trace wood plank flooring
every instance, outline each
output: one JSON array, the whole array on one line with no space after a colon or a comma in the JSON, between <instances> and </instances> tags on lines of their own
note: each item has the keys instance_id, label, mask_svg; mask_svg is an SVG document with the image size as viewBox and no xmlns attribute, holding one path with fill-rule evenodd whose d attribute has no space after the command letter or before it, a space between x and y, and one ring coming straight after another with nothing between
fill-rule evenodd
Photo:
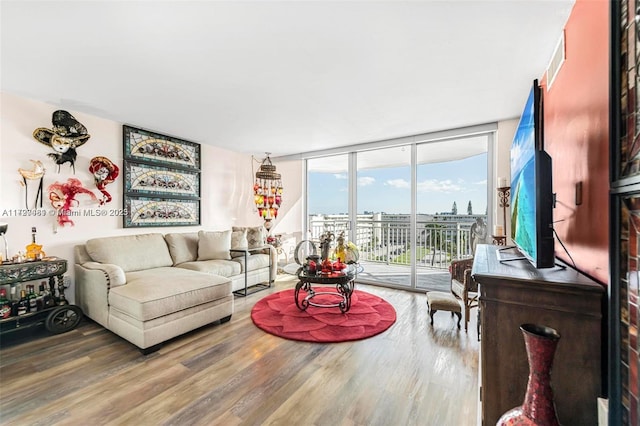
<instances>
[{"instance_id":1,"label":"wood plank flooring","mask_svg":"<svg viewBox=\"0 0 640 426\"><path fill-rule=\"evenodd\" d=\"M433 328L429 322L424 294L408 292L358 284L356 288L384 297L397 311L397 321L388 331L366 340L335 344L319 344L291 341L267 334L254 326L249 312L255 302L269 293L294 286L293 276L281 275L273 288L235 301L235 313L229 323L209 325L168 342L157 352L144 357L134 346L91 321L83 321L77 329L55 337L40 329L3 336L0 342L0 424L15 425L356 425L475 425L477 420L478 356L475 309L468 333L456 330L456 321L447 312L437 312Z\"/></svg>"}]
</instances>

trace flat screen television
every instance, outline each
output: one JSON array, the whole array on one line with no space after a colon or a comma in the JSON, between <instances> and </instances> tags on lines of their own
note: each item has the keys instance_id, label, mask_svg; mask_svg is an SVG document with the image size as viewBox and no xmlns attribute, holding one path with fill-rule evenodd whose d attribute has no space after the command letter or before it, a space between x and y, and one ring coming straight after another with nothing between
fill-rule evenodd
<instances>
[{"instance_id":1,"label":"flat screen television","mask_svg":"<svg viewBox=\"0 0 640 426\"><path fill-rule=\"evenodd\" d=\"M542 93L536 79L531 89L515 134L510 151L511 181L511 238L523 256L537 268L549 268L555 265L553 221L554 196L552 186L552 159L544 150L543 129L543 110Z\"/></svg>"}]
</instances>

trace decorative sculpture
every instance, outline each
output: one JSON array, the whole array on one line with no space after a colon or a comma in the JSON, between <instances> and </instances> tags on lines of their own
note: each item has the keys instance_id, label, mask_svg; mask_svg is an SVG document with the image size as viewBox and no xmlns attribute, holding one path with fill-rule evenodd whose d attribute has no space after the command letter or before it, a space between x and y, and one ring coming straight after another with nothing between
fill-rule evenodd
<instances>
[{"instance_id":1,"label":"decorative sculpture","mask_svg":"<svg viewBox=\"0 0 640 426\"><path fill-rule=\"evenodd\" d=\"M345 243L345 232L342 230L336 240L337 244L334 253L334 257L339 260L347 264L357 263L359 259L359 252L356 245L351 242Z\"/></svg>"},{"instance_id":2,"label":"decorative sculpture","mask_svg":"<svg viewBox=\"0 0 640 426\"><path fill-rule=\"evenodd\" d=\"M53 129L41 128L34 129L33 135L36 140L48 146L54 150L54 152L47 155L54 160L58 166L58 173L60 170L60 165L69 162L75 174L76 148L86 143L90 137L85 126L76 120L69 112L62 110L58 110L53 113L52 119Z\"/></svg>"},{"instance_id":3,"label":"decorative sculpture","mask_svg":"<svg viewBox=\"0 0 640 426\"><path fill-rule=\"evenodd\" d=\"M43 178L46 171L41 161L37 160L30 160L33 164L33 168L30 170L19 168L18 171L23 179L23 186L25 186L25 208L29 210L28 189L28 181L33 180L39 180L38 189L36 195L34 207L37 207L39 198L40 202L40 208L42 207L43 197Z\"/></svg>"},{"instance_id":4,"label":"decorative sculpture","mask_svg":"<svg viewBox=\"0 0 640 426\"><path fill-rule=\"evenodd\" d=\"M73 216L72 208L79 204L75 198L78 194L85 194L98 203L98 200L94 193L88 189L83 187L81 182L76 178L69 178L66 183L56 182L48 186L49 195L49 199L53 208L57 211L57 224L54 229L57 233L57 225L64 226L67 224L74 226L74 222L68 217Z\"/></svg>"},{"instance_id":5,"label":"decorative sculpture","mask_svg":"<svg viewBox=\"0 0 640 426\"><path fill-rule=\"evenodd\" d=\"M113 200L111 196L105 189L106 185L115 181L119 174L119 168L109 159L103 156L99 156L91 159L89 166L89 170L93 175L97 189L102 192L103 196L99 201L100 206Z\"/></svg>"},{"instance_id":6,"label":"decorative sculpture","mask_svg":"<svg viewBox=\"0 0 640 426\"><path fill-rule=\"evenodd\" d=\"M331 247L331 243L332 243L335 237L333 233L329 231L325 231L320 237L321 257L323 261L329 259L329 252Z\"/></svg>"}]
</instances>

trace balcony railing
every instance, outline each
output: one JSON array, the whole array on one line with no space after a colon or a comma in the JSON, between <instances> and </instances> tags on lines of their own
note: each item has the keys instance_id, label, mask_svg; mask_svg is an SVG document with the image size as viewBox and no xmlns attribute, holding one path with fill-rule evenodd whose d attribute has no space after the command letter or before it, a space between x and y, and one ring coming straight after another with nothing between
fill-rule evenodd
<instances>
[{"instance_id":1,"label":"balcony railing","mask_svg":"<svg viewBox=\"0 0 640 426\"><path fill-rule=\"evenodd\" d=\"M451 260L472 256L472 238L470 234L471 226L475 221L419 221L416 225L415 245L416 263L417 268L440 269L448 269ZM355 243L359 249L361 262L365 261L392 265L411 265L411 230L409 220L375 220L373 215L359 215L356 222ZM328 231L332 232L337 236L342 230L348 235L349 223L347 217L314 216L310 218L310 231L312 240L317 240L322 233Z\"/></svg>"}]
</instances>

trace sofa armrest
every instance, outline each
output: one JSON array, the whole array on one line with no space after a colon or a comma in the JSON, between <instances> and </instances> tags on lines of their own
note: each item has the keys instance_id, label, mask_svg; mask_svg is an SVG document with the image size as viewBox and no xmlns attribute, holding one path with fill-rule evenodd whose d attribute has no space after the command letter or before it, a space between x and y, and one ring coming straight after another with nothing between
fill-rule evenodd
<instances>
[{"instance_id":1,"label":"sofa armrest","mask_svg":"<svg viewBox=\"0 0 640 426\"><path fill-rule=\"evenodd\" d=\"M109 328L109 291L112 285L112 277L117 286L124 284L124 271L121 277L115 268L104 268L105 264L101 264L96 262L86 262L82 264L75 263L75 297L76 303L82 310L85 315L106 328Z\"/></svg>"},{"instance_id":2,"label":"sofa armrest","mask_svg":"<svg viewBox=\"0 0 640 426\"><path fill-rule=\"evenodd\" d=\"M109 288L119 286L126 284L126 277L124 272L122 268L117 265L95 262L86 262L80 266L87 269L101 271L105 274L109 281L108 285Z\"/></svg>"}]
</instances>

